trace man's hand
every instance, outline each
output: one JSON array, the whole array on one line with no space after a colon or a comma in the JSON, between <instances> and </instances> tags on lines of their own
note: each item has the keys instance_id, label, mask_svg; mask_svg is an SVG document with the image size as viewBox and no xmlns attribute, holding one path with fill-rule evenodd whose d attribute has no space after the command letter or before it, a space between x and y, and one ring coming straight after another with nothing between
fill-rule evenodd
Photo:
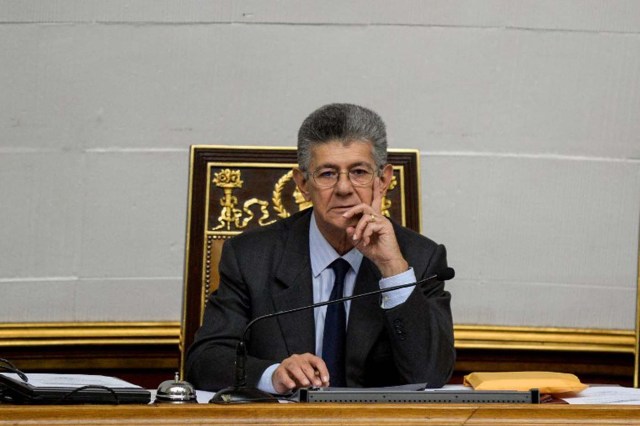
<instances>
[{"instance_id":1,"label":"man's hand","mask_svg":"<svg viewBox=\"0 0 640 426\"><path fill-rule=\"evenodd\" d=\"M329 373L325 363L321 358L309 353L299 355L295 354L285 359L284 359L272 375L272 384L277 393L284 394L301 387L307 387L311 386L318 387L325 387L329 386Z\"/></svg>"},{"instance_id":2,"label":"man's hand","mask_svg":"<svg viewBox=\"0 0 640 426\"><path fill-rule=\"evenodd\" d=\"M348 218L361 216L356 226L347 228L347 234L352 240L357 249L366 257L373 261L384 277L388 277L399 274L408 270L408 264L401 253L391 222L381 214L381 208L383 193L379 177L374 178L373 197L371 205L363 203L356 206L344 213L343 217Z\"/></svg>"}]
</instances>

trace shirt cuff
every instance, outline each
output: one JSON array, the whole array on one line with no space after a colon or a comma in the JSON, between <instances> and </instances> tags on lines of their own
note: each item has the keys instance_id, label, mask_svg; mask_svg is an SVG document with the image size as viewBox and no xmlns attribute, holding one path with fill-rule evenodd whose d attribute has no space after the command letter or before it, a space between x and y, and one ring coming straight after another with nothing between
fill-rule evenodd
<instances>
[{"instance_id":1,"label":"shirt cuff","mask_svg":"<svg viewBox=\"0 0 640 426\"><path fill-rule=\"evenodd\" d=\"M273 386L272 377L273 373L277 368L281 364L277 363L270 366L264 371L257 385L257 389L273 394L277 394Z\"/></svg>"},{"instance_id":2,"label":"shirt cuff","mask_svg":"<svg viewBox=\"0 0 640 426\"><path fill-rule=\"evenodd\" d=\"M405 302L413 291L414 287L408 287L381 294L381 307L384 309L391 309ZM403 284L416 283L416 278L414 270L411 266L407 271L393 276L381 279L379 283L380 289L384 289Z\"/></svg>"}]
</instances>

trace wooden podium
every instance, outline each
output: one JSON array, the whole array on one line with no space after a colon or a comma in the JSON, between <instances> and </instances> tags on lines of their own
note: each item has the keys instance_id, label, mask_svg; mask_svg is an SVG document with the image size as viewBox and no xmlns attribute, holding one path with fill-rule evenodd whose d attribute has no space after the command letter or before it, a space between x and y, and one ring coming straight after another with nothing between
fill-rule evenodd
<instances>
[{"instance_id":1,"label":"wooden podium","mask_svg":"<svg viewBox=\"0 0 640 426\"><path fill-rule=\"evenodd\" d=\"M249 404L229 405L197 404L179 405L171 404L134 406L130 405L112 406L22 406L0 405L0 425L77 424L108 425L137 424L228 424L295 425L408 425L412 424L467 425L557 425L577 424L581 425L600 424L640 424L640 406L617 405L495 404L373 404L284 403L280 404Z\"/></svg>"}]
</instances>

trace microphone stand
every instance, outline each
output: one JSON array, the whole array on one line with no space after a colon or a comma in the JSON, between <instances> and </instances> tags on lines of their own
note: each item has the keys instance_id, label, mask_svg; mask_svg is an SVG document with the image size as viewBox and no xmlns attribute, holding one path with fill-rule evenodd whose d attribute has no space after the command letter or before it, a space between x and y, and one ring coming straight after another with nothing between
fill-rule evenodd
<instances>
[{"instance_id":1,"label":"microphone stand","mask_svg":"<svg viewBox=\"0 0 640 426\"><path fill-rule=\"evenodd\" d=\"M247 387L245 366L247 358L246 347L246 336L249 329L257 322L266 319L282 315L332 304L339 303L368 296L376 295L404 288L433 282L450 280L454 277L455 273L453 268L448 267L439 273L416 282L400 285L336 299L264 315L255 318L249 322L246 326L239 342L236 347L235 374L235 381L234 385L223 389L219 391L211 398L210 403L226 404L260 402L278 402L278 399L269 393L252 387Z\"/></svg>"}]
</instances>

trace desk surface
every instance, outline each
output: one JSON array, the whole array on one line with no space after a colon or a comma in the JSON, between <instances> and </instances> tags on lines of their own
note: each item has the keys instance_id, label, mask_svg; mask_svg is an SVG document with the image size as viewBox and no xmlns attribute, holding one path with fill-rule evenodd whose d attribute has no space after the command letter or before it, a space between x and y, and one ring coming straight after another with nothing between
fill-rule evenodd
<instances>
[{"instance_id":1,"label":"desk surface","mask_svg":"<svg viewBox=\"0 0 640 426\"><path fill-rule=\"evenodd\" d=\"M109 406L16 406L0 405L0 425L39 424L90 424L94 425L135 424L251 424L305 425L372 424L398 425L421 424L472 425L506 425L629 424L640 424L640 406L608 405L561 405L551 404L529 405L485 404L345 404L323 403L301 403L297 404L247 404L228 406L200 404L187 405Z\"/></svg>"}]
</instances>

